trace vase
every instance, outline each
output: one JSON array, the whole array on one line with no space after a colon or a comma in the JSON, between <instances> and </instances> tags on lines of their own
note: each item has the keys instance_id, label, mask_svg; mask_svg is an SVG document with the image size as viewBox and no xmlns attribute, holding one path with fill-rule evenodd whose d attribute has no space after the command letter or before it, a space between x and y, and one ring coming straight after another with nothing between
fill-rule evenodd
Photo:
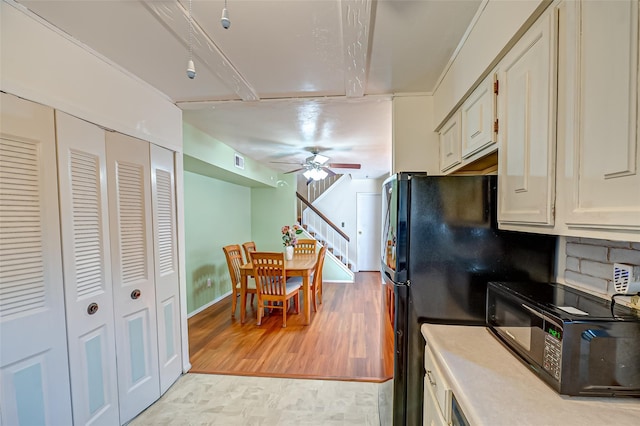
<instances>
[{"instance_id":1,"label":"vase","mask_svg":"<svg viewBox=\"0 0 640 426\"><path fill-rule=\"evenodd\" d=\"M294 247L292 246L286 246L285 249L285 259L288 260L292 260L293 258L294 251Z\"/></svg>"}]
</instances>

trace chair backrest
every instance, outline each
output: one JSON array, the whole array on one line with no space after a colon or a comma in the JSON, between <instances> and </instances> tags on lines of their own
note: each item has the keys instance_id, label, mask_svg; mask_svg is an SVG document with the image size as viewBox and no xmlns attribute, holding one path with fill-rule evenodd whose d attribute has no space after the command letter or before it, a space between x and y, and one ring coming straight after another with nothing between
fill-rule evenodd
<instances>
[{"instance_id":1,"label":"chair backrest","mask_svg":"<svg viewBox=\"0 0 640 426\"><path fill-rule=\"evenodd\" d=\"M251 257L251 253L255 252L256 250L256 246L255 242L251 241L250 242L246 242L242 244L242 246L244 250L245 256L247 263L251 262L252 261Z\"/></svg>"},{"instance_id":2,"label":"chair backrest","mask_svg":"<svg viewBox=\"0 0 640 426\"><path fill-rule=\"evenodd\" d=\"M242 265L243 261L241 249L239 245L235 244L233 245L228 245L223 247L224 252L228 267L232 284L235 287L239 285L241 279L240 270L240 266Z\"/></svg>"},{"instance_id":3,"label":"chair backrest","mask_svg":"<svg viewBox=\"0 0 640 426\"><path fill-rule=\"evenodd\" d=\"M259 295L276 296L284 296L286 293L286 287L285 268L284 253L280 252L255 252L251 253L256 287Z\"/></svg>"},{"instance_id":4,"label":"chair backrest","mask_svg":"<svg viewBox=\"0 0 640 426\"><path fill-rule=\"evenodd\" d=\"M327 247L322 245L318 254L318 257L314 274L313 279L314 288L318 288L318 284L322 281L322 271L324 263Z\"/></svg>"},{"instance_id":5,"label":"chair backrest","mask_svg":"<svg viewBox=\"0 0 640 426\"><path fill-rule=\"evenodd\" d=\"M299 239L294 249L294 253L300 253L305 254L316 253L317 240L313 239Z\"/></svg>"}]
</instances>

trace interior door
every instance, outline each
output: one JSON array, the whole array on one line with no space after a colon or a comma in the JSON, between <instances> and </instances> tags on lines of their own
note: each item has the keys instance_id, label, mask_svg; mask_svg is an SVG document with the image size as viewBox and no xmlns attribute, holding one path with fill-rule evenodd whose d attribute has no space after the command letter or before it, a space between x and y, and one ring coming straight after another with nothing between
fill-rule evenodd
<instances>
[{"instance_id":1,"label":"interior door","mask_svg":"<svg viewBox=\"0 0 640 426\"><path fill-rule=\"evenodd\" d=\"M156 311L156 298L154 280L153 234L152 229L149 143L114 132L107 132L107 166L110 220L111 253L113 269L113 282L116 346L118 363L118 382L121 423L127 422L160 397L158 363L158 349Z\"/></svg>"},{"instance_id":2,"label":"interior door","mask_svg":"<svg viewBox=\"0 0 640 426\"><path fill-rule=\"evenodd\" d=\"M70 365L74 423L78 425L93 424L119 424L113 304L106 170L105 131L95 125L57 111L56 122L60 191L60 205L64 263L65 294Z\"/></svg>"},{"instance_id":3,"label":"interior door","mask_svg":"<svg viewBox=\"0 0 640 426\"><path fill-rule=\"evenodd\" d=\"M0 425L71 424L72 420L65 320L60 231L57 193L54 113L52 109L2 93L0 115L0 266L0 383Z\"/></svg>"},{"instance_id":4,"label":"interior door","mask_svg":"<svg viewBox=\"0 0 640 426\"><path fill-rule=\"evenodd\" d=\"M359 271L376 271L380 269L379 261L381 242L381 195L376 193L358 193L357 196L357 263Z\"/></svg>"},{"instance_id":5,"label":"interior door","mask_svg":"<svg viewBox=\"0 0 640 426\"><path fill-rule=\"evenodd\" d=\"M160 389L162 394L172 385L182 372L180 325L179 281L177 259L176 216L176 203L174 161L174 152L151 144L151 169L154 241L157 320L158 318L158 350L160 381Z\"/></svg>"}]
</instances>

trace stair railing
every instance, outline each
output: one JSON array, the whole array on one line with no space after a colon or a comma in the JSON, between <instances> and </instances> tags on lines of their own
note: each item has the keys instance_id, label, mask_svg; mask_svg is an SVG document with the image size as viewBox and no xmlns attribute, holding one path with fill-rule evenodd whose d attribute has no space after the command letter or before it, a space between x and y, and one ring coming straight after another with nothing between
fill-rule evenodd
<instances>
[{"instance_id":1,"label":"stair railing","mask_svg":"<svg viewBox=\"0 0 640 426\"><path fill-rule=\"evenodd\" d=\"M324 179L317 181L313 181L306 185L306 193L307 191L306 199L311 203L312 203L340 178L343 175L337 174L328 177Z\"/></svg>"},{"instance_id":2,"label":"stair railing","mask_svg":"<svg viewBox=\"0 0 640 426\"><path fill-rule=\"evenodd\" d=\"M314 206L300 193L296 192L299 205L299 209L302 213L300 219L300 224L319 241L324 245L327 245L327 250L334 254L338 259L350 269L349 258L349 244L350 240L349 236L345 233Z\"/></svg>"}]
</instances>

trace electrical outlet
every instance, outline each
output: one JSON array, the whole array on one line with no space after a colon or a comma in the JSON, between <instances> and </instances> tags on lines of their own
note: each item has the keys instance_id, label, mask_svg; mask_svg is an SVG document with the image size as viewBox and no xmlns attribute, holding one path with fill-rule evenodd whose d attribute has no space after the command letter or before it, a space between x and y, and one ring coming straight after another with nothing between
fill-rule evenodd
<instances>
[{"instance_id":1,"label":"electrical outlet","mask_svg":"<svg viewBox=\"0 0 640 426\"><path fill-rule=\"evenodd\" d=\"M625 294L633 294L640 291L640 281L637 281L633 273L634 269L633 266L624 264L614 263L613 276L613 282L616 293Z\"/></svg>"},{"instance_id":2,"label":"electrical outlet","mask_svg":"<svg viewBox=\"0 0 640 426\"><path fill-rule=\"evenodd\" d=\"M208 278L207 281L207 287L211 287L212 283L211 282L211 278Z\"/></svg>"}]
</instances>

